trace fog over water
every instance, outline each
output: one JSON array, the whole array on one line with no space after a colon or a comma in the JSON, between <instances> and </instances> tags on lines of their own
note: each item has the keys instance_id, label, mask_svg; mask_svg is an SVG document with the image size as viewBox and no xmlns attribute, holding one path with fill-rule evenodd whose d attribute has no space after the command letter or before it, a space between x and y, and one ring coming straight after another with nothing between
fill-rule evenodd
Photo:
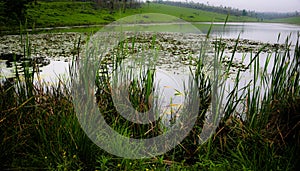
<instances>
[{"instance_id":1,"label":"fog over water","mask_svg":"<svg viewBox=\"0 0 300 171\"><path fill-rule=\"evenodd\" d=\"M187 0L180 0L179 1L188 2L193 2L197 3L197 2L211 5L218 6L222 5L223 6L236 8L240 9L253 10L260 12L291 12L300 11L300 0L250 0L200 0L191 0L193 1ZM178 0L171 0L174 1L178 1Z\"/></svg>"}]
</instances>

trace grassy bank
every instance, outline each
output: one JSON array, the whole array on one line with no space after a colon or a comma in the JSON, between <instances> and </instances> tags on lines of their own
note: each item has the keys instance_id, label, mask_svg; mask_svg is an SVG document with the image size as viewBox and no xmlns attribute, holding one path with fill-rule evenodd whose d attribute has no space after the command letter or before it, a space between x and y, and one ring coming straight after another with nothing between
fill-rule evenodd
<instances>
[{"instance_id":1,"label":"grassy bank","mask_svg":"<svg viewBox=\"0 0 300 171\"><path fill-rule=\"evenodd\" d=\"M71 93L68 88L61 89L67 85L61 82L51 86L46 86L33 84L33 74L29 72L28 67L23 66L25 76L16 75L15 80L8 80L0 83L0 168L7 169L24 169L77 170L210 170L295 170L299 167L300 143L299 127L300 105L300 79L299 75L300 45L296 44L294 54L290 53L290 45L286 42L286 51L275 53L276 60L272 66L272 74L267 74L261 67L265 68L269 65L268 61L264 64L259 63L259 53L253 55L253 59L249 66L253 71L252 83L239 88L239 70L235 81L235 85L229 94L225 108L225 113L214 135L203 145L198 144L198 136L202 129L204 121L204 115L212 96L211 87L216 81L209 82L204 71L201 54L197 62L196 70L192 72L194 77L190 80L192 85L199 86L196 98L200 98L199 116L193 129L181 143L168 153L148 159L133 160L120 158L106 152L92 143L82 129L74 111L76 107L72 100ZM119 115L114 106L112 99L112 84L109 73L105 69L105 64L103 73L97 73L95 83L97 103L107 123L124 136L138 138L144 138L159 135L164 131L159 124L147 125L141 125L127 121ZM154 90L153 79L154 75L153 70L141 69L142 77L133 78L130 72L125 73L130 80L128 99L137 110L144 111L149 109L149 97ZM124 41L118 45L114 55L110 57L114 67L117 68L122 60L122 55L131 52L125 48L134 43ZM220 63L223 57L225 46L220 38L215 42L215 51L214 62ZM229 61L222 76L226 78L232 64ZM85 104L89 97L84 95L78 105ZM238 114L235 108L239 105L245 106ZM86 67L81 71L74 71L74 75L85 71ZM155 49L155 35L152 46L148 47ZM89 86L85 79L81 79L85 85ZM232 57L230 61L234 58L235 48ZM86 105L82 105L83 111Z\"/></svg>"},{"instance_id":2,"label":"grassy bank","mask_svg":"<svg viewBox=\"0 0 300 171\"><path fill-rule=\"evenodd\" d=\"M300 17L298 16L299 17L294 17L286 18L278 19L268 20L271 22L287 23L291 24L295 24L300 25Z\"/></svg>"},{"instance_id":3,"label":"grassy bank","mask_svg":"<svg viewBox=\"0 0 300 171\"><path fill-rule=\"evenodd\" d=\"M196 21L203 22L209 22L213 21L220 22L224 22L226 19L227 15L199 10L189 8L179 7L161 4L157 4L153 3L148 6L146 5L143 6L142 11L144 13L161 13L171 15L182 19L189 22L198 22ZM228 21L233 22L239 22L256 21L256 19L255 18L239 16L229 16L229 17Z\"/></svg>"}]
</instances>

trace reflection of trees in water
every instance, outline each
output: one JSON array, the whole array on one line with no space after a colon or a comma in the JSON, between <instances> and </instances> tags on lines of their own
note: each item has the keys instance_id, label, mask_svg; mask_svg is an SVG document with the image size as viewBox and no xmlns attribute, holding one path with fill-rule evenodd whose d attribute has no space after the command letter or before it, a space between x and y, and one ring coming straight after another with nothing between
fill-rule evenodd
<instances>
[{"instance_id":1,"label":"reflection of trees in water","mask_svg":"<svg viewBox=\"0 0 300 171\"><path fill-rule=\"evenodd\" d=\"M21 66L21 68L20 70L25 67L32 67L36 66L37 67L42 67L46 66L50 64L50 60L44 57L40 57L26 58L22 55L10 53L8 54L1 54L0 57L1 60L6 60L5 65L6 63L6 68L9 68ZM14 64L15 62L15 66Z\"/></svg>"}]
</instances>

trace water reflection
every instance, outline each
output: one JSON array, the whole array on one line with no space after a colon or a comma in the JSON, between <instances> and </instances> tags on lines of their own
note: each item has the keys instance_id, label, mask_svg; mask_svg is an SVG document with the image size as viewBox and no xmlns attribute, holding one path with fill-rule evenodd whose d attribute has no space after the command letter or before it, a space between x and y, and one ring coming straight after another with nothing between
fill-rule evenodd
<instances>
[{"instance_id":1,"label":"water reflection","mask_svg":"<svg viewBox=\"0 0 300 171\"><path fill-rule=\"evenodd\" d=\"M267 42L272 43L285 43L285 41L286 37L291 35L291 39L290 39L294 44L296 41L297 35L300 30L300 27L297 25L288 24L272 23L239 23L233 22L227 23L225 27L224 28L224 23L214 22L213 25L211 35L220 37L221 36L224 38L237 38L240 34L240 38L259 41L267 43ZM203 22L197 22L193 24L206 34L209 29L211 23ZM278 37L279 33L281 38L280 38L278 42Z\"/></svg>"},{"instance_id":2,"label":"water reflection","mask_svg":"<svg viewBox=\"0 0 300 171\"><path fill-rule=\"evenodd\" d=\"M300 30L298 26L287 24L261 23L227 23L224 28L224 23L214 23L211 35L225 38L236 39L240 34L240 38L254 40L262 42L277 43L279 33L281 36L278 43L284 43L287 36L291 36L291 41L295 43L297 36L297 32ZM156 82L160 83L160 86L166 95L166 97L173 97L174 104L179 104L180 103L179 97L175 97L176 90L183 92L183 86L179 87L171 81L166 78L166 72L169 77L174 77L180 84L188 81L189 70L183 65L179 63L183 61L176 62L172 62L173 58L165 56L166 49L164 52L159 54L163 61L169 62L169 64L162 64L158 67L165 73L159 72L156 75ZM68 80L69 76L68 75L70 62L51 60L49 64L41 66L40 67L39 77L45 82L49 84L54 84L61 80ZM0 72L0 76L5 77L13 77L15 72L12 66L12 62L7 59L3 59L0 63L1 68ZM251 54L248 52L240 52L235 54L235 58L234 60L245 65L249 64L251 60ZM261 53L259 57L259 63L264 64L269 57L270 61L269 67L266 68L269 74L271 71L271 67L275 61L274 53ZM241 73L242 75L240 83L240 88L249 82L252 78L251 69ZM160 30L162 29L170 32L174 31L174 32L185 29L185 25L179 22L178 27L173 28L172 25L165 24L161 26ZM201 30L205 34L209 29L211 23L192 23ZM177 43L181 35L175 34L166 38L172 43ZM235 78L238 68L233 68L231 72L231 79ZM183 59L178 54L179 53L172 53L173 57L179 60ZM157 28L158 25L144 25L145 29L153 28ZM228 80L226 84L230 87L233 87L233 80ZM170 99L163 99L165 104L169 103ZM231 56L230 50L224 56ZM264 66L261 65L259 69L264 70ZM184 55L185 51L180 52ZM168 47L161 46L167 49ZM214 55L213 50L211 55ZM197 40L197 37L193 38Z\"/></svg>"}]
</instances>

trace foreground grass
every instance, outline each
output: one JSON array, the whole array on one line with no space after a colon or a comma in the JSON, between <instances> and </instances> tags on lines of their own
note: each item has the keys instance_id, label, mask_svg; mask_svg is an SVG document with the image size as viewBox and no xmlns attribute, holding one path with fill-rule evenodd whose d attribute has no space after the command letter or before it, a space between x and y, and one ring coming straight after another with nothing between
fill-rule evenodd
<instances>
[{"instance_id":1,"label":"foreground grass","mask_svg":"<svg viewBox=\"0 0 300 171\"><path fill-rule=\"evenodd\" d=\"M224 116L214 135L204 145L199 145L196 141L203 124L203 117L200 117L192 132L174 149L163 155L149 159L133 160L120 158L107 153L92 143L81 128L74 111L74 107L69 90L64 84L59 83L55 85L46 87L33 84L33 75L29 73L28 68L24 66L24 77L17 76L15 80L10 80L0 83L0 167L4 169L39 169L62 170L190 170L269 170L294 170L299 167L300 143L299 127L300 105L300 81L299 73L300 47L297 43L293 57L288 49L283 53L276 53L272 74L268 75L265 71L260 71L260 66L267 67L268 63L261 65L258 60L259 54L254 57L251 66L254 70L252 84L243 88L239 86L239 73L236 79L236 85L229 95ZM144 131L149 131L147 127L127 122L120 118L113 107L110 83L106 77L100 77L96 85L98 90L96 94L100 110L104 110L103 114L112 127L127 136L132 135L139 137L145 136ZM145 72L144 78L132 80L130 97L131 102L141 110L147 109L149 95L153 88L153 73ZM210 90L210 83L206 85L201 60L199 60L196 72L194 74L200 92L207 92L205 97L209 98ZM219 62L224 51L224 44L220 38L215 48L215 62ZM244 104L243 113L236 113L235 108L237 104ZM154 128L150 133L154 135L159 134ZM117 52L122 59L123 50ZM237 96L238 92L244 92L241 97ZM205 109L206 103L205 102L201 104ZM260 98L260 94L265 95ZM288 41L286 45L289 48Z\"/></svg>"}]
</instances>

